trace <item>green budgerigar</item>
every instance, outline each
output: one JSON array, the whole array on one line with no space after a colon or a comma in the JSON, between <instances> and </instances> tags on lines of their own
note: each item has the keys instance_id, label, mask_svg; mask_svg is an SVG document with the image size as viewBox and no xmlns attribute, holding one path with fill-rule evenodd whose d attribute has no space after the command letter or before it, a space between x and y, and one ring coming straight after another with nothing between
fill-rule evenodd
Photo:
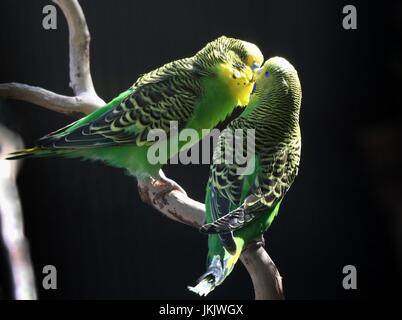
<instances>
[{"instance_id":1,"label":"green budgerigar","mask_svg":"<svg viewBox=\"0 0 402 320\"><path fill-rule=\"evenodd\" d=\"M201 132L202 129L210 129L226 118L238 106L244 106L248 104L255 80L255 76L263 61L263 55L255 44L223 36L209 43L192 57L171 62L138 78L134 85L104 106L83 118L61 129L47 135L39 140L36 147L15 152L9 156L9 160L31 156L42 157L55 156L101 160L112 166L126 169L131 174L138 177L159 177L159 171L164 163L149 163L148 158L148 149L155 141L149 141L149 134L153 129L162 130L167 134L164 143L169 144L168 140L173 138L171 122L177 122L177 132L187 127ZM165 160L169 159L175 154L169 150Z\"/></svg>"},{"instance_id":2,"label":"green budgerigar","mask_svg":"<svg viewBox=\"0 0 402 320\"><path fill-rule=\"evenodd\" d=\"M202 232L208 233L208 271L198 279L197 284L189 289L200 295L206 295L223 282L233 269L244 247L251 241L261 236L271 224L277 214L282 200L298 173L301 150L301 136L299 124L299 114L301 102L301 87L297 73L293 66L285 58L275 57L265 62L257 78L255 91L252 95L248 106L238 118L232 121L220 137L214 153L206 195L206 206L207 224L200 228ZM236 143L232 146L226 143L227 135L233 134L236 129L243 129L244 138L239 141L245 142L246 129L255 129L254 151L249 162L251 175L239 175L239 165L222 162L221 155L229 153L236 153Z\"/></svg>"}]
</instances>

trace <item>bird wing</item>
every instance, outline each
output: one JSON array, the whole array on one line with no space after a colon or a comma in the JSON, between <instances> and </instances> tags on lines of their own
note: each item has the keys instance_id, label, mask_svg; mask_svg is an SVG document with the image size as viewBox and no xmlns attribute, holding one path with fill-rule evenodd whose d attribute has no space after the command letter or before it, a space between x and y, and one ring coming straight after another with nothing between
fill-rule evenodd
<instances>
[{"instance_id":1,"label":"bird wing","mask_svg":"<svg viewBox=\"0 0 402 320\"><path fill-rule=\"evenodd\" d=\"M39 141L39 146L47 148L88 148L110 146L125 144L135 144L139 146L152 143L147 141L148 133L153 129L162 129L169 137L170 129L170 121L178 121L178 130L184 127L190 118L202 90L196 74L189 67L180 69L176 62L165 66L145 75L134 84L131 92L116 105L110 108L107 104L108 110L99 112L99 116L95 117L91 114L79 121L78 125L74 124L52 134L46 136Z\"/></svg>"},{"instance_id":2,"label":"bird wing","mask_svg":"<svg viewBox=\"0 0 402 320\"><path fill-rule=\"evenodd\" d=\"M249 188L250 184L249 180L255 178L256 169L251 176L238 175L237 166L233 164L220 163L220 156L226 154L233 154L233 148L232 144L226 144L225 140L228 134L232 134L232 130L225 130L219 138L218 144L215 150L214 155L213 163L210 170L210 177L208 186L207 199L208 206L207 209L210 213L210 223L200 228L200 232L206 232L205 227L215 223L217 221L236 208L241 204L242 196L245 188ZM232 233L229 229L226 233L220 233L219 236L224 247L231 253L235 252L236 248ZM220 149L220 153L216 151Z\"/></svg>"},{"instance_id":3,"label":"bird wing","mask_svg":"<svg viewBox=\"0 0 402 320\"><path fill-rule=\"evenodd\" d=\"M257 217L269 209L273 209L281 201L297 174L297 167L293 167L291 162L288 159L288 148L284 147L277 150L272 150L268 153L266 157L261 157L258 166L258 172L254 177L243 179L243 196L244 200L230 212L228 210L224 215L221 211L214 215L214 221L201 227L201 232L210 234L215 233L223 234L232 233L250 223ZM225 188L222 197L227 199L234 198L239 198L237 188ZM234 180L233 176L227 175L233 171L226 170L225 179L227 181ZM231 193L225 197L229 189Z\"/></svg>"}]
</instances>

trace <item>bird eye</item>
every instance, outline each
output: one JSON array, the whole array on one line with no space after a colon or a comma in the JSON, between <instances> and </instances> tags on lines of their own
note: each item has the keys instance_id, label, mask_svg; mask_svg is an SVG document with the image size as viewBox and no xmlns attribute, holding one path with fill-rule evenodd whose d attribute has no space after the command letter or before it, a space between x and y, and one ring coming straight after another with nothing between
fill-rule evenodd
<instances>
[{"instance_id":1,"label":"bird eye","mask_svg":"<svg viewBox=\"0 0 402 320\"><path fill-rule=\"evenodd\" d=\"M265 77L269 77L270 76L270 72L268 71L265 72Z\"/></svg>"}]
</instances>

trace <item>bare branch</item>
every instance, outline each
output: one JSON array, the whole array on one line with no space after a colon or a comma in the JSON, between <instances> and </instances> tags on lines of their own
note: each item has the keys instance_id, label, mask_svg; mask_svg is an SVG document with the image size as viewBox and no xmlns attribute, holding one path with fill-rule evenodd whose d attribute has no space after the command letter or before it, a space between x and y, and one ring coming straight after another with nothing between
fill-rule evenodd
<instances>
[{"instance_id":1,"label":"bare branch","mask_svg":"<svg viewBox=\"0 0 402 320\"><path fill-rule=\"evenodd\" d=\"M66 96L57 94L48 90L42 88L19 83L9 83L5 84L0 84L0 96L2 97L26 101L35 104L53 111L70 115L78 113L87 114L95 110L100 106L98 100L92 96L88 95L84 95L73 97Z\"/></svg>"},{"instance_id":2,"label":"bare branch","mask_svg":"<svg viewBox=\"0 0 402 320\"><path fill-rule=\"evenodd\" d=\"M28 248L28 244L24 236L23 223L23 218L21 204L16 183L16 178L19 166L19 162L0 159L0 215L1 235L8 255L8 259L11 270L14 294L14 298L18 300L33 300L37 298L35 287L34 275ZM14 151L22 147L22 140L4 127L0 125L0 152L5 153Z\"/></svg>"},{"instance_id":3,"label":"bare branch","mask_svg":"<svg viewBox=\"0 0 402 320\"><path fill-rule=\"evenodd\" d=\"M16 83L0 84L0 97L4 97L26 101L46 108L50 110L66 114L74 114L78 113L87 114L106 104L96 93L94 88L90 71L90 63L89 52L90 36L83 12L77 0L52 0L62 9L67 21L69 30L70 70L70 85L74 92L75 96L71 97L57 94L39 87Z\"/></svg>"},{"instance_id":4,"label":"bare branch","mask_svg":"<svg viewBox=\"0 0 402 320\"><path fill-rule=\"evenodd\" d=\"M89 94L97 97L93 84L90 69L90 51L89 47L90 43L90 35L84 14L80 5L77 0L53 0L61 9L63 12L68 24L69 34L70 79L70 87L74 90L75 95L79 96L82 94Z\"/></svg>"},{"instance_id":5,"label":"bare branch","mask_svg":"<svg viewBox=\"0 0 402 320\"><path fill-rule=\"evenodd\" d=\"M245 248L240 258L249 273L252 280L256 300L284 300L282 281L282 278L279 273L279 272L271 258L263 247L263 241L257 241Z\"/></svg>"},{"instance_id":6,"label":"bare branch","mask_svg":"<svg viewBox=\"0 0 402 320\"><path fill-rule=\"evenodd\" d=\"M159 196L160 188L158 188L157 180L150 178L148 179L138 180L138 186L140 195L142 200L152 206L171 219L196 228L201 227L205 222L205 205L190 198L185 194L179 191L175 190L165 194L163 196ZM161 171L160 175L164 175Z\"/></svg>"}]
</instances>

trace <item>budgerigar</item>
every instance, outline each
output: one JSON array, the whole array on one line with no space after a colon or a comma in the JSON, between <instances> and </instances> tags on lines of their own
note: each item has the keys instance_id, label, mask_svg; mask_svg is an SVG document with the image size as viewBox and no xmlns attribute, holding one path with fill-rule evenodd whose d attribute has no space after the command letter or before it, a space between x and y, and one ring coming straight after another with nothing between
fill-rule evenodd
<instances>
[{"instance_id":1,"label":"budgerigar","mask_svg":"<svg viewBox=\"0 0 402 320\"><path fill-rule=\"evenodd\" d=\"M190 290L201 295L206 295L223 282L233 269L244 247L252 240L261 236L271 224L277 214L282 200L298 173L301 149L301 136L299 124L299 114L301 102L301 87L297 73L293 66L285 59L278 57L274 57L265 62L257 79L255 92L251 97L250 104L243 112L240 117L230 123L227 130L220 136L217 147L214 152L214 162L211 166L210 177L207 188L206 203L207 224L202 227L201 231L208 233L208 271L201 276L194 287L189 287ZM225 143L225 137L238 129L255 129L255 152L250 163L255 165L251 175L239 175L237 164L218 163L218 157L224 153L224 147L229 148L229 153L237 151Z\"/></svg>"},{"instance_id":2,"label":"budgerigar","mask_svg":"<svg viewBox=\"0 0 402 320\"><path fill-rule=\"evenodd\" d=\"M80 157L88 159L102 160L112 166L126 169L130 174L139 177L158 176L163 163L150 163L147 156L149 147L155 142L149 141L148 136L152 129L162 129L168 138L163 142L169 145L168 140L173 138L169 131L171 121L177 121L178 132L185 128L191 128L201 132L201 129L210 129L226 118L238 106L247 106L255 80L255 74L263 62L263 55L255 44L223 36L208 44L192 57L171 62L138 78L134 85L100 109L75 122L40 139L36 147L15 152L8 159L13 159L31 156L41 157L58 156L72 158ZM168 151L166 161L174 155L174 151Z\"/></svg>"}]
</instances>

